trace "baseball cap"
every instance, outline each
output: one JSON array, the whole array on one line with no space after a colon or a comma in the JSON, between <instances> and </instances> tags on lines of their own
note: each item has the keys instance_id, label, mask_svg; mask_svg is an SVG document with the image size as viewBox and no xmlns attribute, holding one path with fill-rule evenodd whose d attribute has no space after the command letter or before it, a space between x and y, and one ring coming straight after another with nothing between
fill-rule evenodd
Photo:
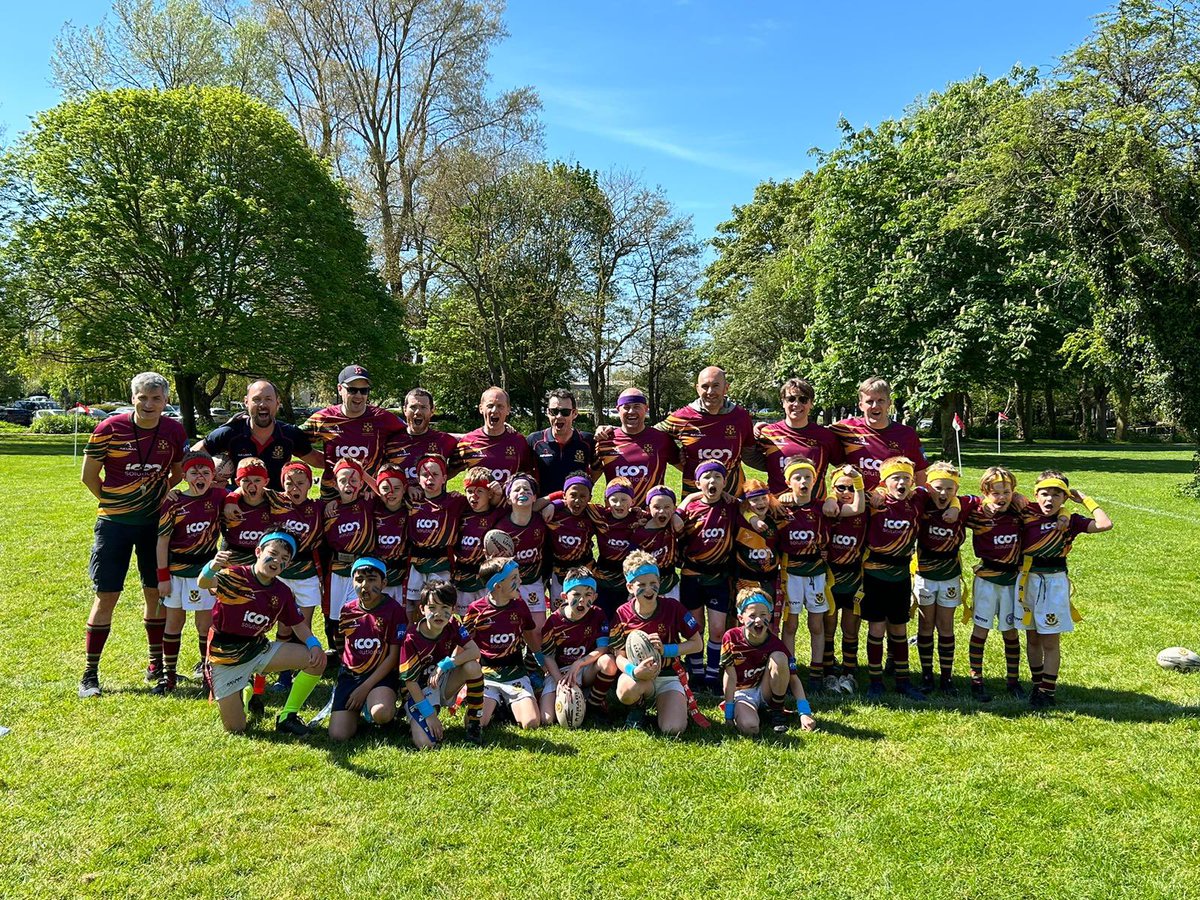
<instances>
[{"instance_id":1,"label":"baseball cap","mask_svg":"<svg viewBox=\"0 0 1200 900\"><path fill-rule=\"evenodd\" d=\"M370 376L368 371L364 367L357 365L348 365L340 372L338 380L338 384L345 384L357 379L361 379L370 382Z\"/></svg>"}]
</instances>

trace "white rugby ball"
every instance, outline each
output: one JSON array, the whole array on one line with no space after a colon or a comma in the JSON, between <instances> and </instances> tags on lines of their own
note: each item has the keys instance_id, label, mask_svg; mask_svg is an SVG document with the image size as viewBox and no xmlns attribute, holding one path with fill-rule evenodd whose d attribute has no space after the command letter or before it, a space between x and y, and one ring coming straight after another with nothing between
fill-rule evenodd
<instances>
[{"instance_id":1,"label":"white rugby ball","mask_svg":"<svg viewBox=\"0 0 1200 900\"><path fill-rule=\"evenodd\" d=\"M1192 671L1200 668L1200 655L1186 648L1177 646L1164 649L1157 656L1157 662L1162 668L1170 670Z\"/></svg>"},{"instance_id":2,"label":"white rugby ball","mask_svg":"<svg viewBox=\"0 0 1200 900\"><path fill-rule=\"evenodd\" d=\"M631 631L626 639L624 655L636 666L649 659L655 659L660 665L662 661L661 652L651 641L647 633L640 631Z\"/></svg>"},{"instance_id":3,"label":"white rugby ball","mask_svg":"<svg viewBox=\"0 0 1200 900\"><path fill-rule=\"evenodd\" d=\"M583 690L572 680L565 684L561 683L557 684L554 707L556 719L559 725L568 728L577 728L583 723L586 713L586 699Z\"/></svg>"},{"instance_id":4,"label":"white rugby ball","mask_svg":"<svg viewBox=\"0 0 1200 900\"><path fill-rule=\"evenodd\" d=\"M485 554L488 558L511 557L515 555L515 545L511 536L502 530L493 529L484 534L483 545Z\"/></svg>"}]
</instances>

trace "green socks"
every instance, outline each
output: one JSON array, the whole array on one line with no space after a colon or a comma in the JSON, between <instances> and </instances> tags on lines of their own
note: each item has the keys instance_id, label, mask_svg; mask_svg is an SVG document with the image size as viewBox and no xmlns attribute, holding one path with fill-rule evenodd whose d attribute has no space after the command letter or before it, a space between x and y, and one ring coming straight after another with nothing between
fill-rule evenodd
<instances>
[{"instance_id":1,"label":"green socks","mask_svg":"<svg viewBox=\"0 0 1200 900\"><path fill-rule=\"evenodd\" d=\"M304 704L311 693L320 681L320 676L298 671L294 676L293 683L285 703L279 715L280 720L291 714L297 713Z\"/></svg>"}]
</instances>

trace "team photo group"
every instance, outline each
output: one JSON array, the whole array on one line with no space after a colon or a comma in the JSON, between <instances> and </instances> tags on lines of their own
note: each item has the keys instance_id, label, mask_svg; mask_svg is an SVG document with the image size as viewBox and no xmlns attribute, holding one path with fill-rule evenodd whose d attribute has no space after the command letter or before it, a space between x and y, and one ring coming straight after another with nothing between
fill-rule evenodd
<instances>
[{"instance_id":1,"label":"team photo group","mask_svg":"<svg viewBox=\"0 0 1200 900\"><path fill-rule=\"evenodd\" d=\"M201 683L227 731L238 732L263 711L265 691L284 698L275 728L302 737L325 718L333 741L395 722L419 749L439 746L460 713L464 740L479 744L491 723L509 720L522 729L600 721L682 735L690 722L709 727L696 696L716 703L728 727L744 735L816 728L821 699L857 694L879 703L890 685L903 703L920 704L933 692L974 704L993 699L983 673L986 639L998 629L1005 652L1004 692L1036 709L1055 705L1062 637L1077 621L1066 561L1077 536L1111 530L1111 518L1061 471L1047 470L1027 486L1000 465L968 484L949 461L927 462L917 431L892 418L891 385L875 375L858 385L858 414L825 427L813 420L815 395L808 381L792 377L779 388L783 419L761 424L730 397L727 375L714 365L698 373L695 400L651 425L645 393L633 386L622 391L615 407L620 424L580 432L573 392L553 389L545 400L550 427L525 436L511 426L508 394L491 386L479 398L480 428L458 435L433 429L434 397L422 387L408 391L400 415L372 404L370 372L351 364L337 378L338 400L296 427L277 420L281 399L269 380L248 385L242 412L195 442L164 412L171 390L164 376L146 371L131 380L132 410L101 421L87 443L81 480L99 503L89 570L96 595L87 621L80 698L100 697L102 654L132 560L142 582L151 692L172 695L182 677ZM958 627L970 630L966 690L953 678ZM307 725L302 711L323 677L334 684L329 702ZM195 637L196 663L179 664L189 613ZM683 476L680 495L665 484L672 466ZM916 667L910 663L910 624L915 620ZM865 629L865 673L859 646Z\"/></svg>"}]
</instances>

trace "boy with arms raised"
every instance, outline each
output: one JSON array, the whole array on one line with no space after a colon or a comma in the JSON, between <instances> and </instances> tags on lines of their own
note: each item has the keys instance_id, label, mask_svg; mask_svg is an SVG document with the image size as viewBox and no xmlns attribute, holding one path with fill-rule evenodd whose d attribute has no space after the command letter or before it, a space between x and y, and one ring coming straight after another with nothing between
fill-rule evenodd
<instances>
[{"instance_id":1,"label":"boy with arms raised","mask_svg":"<svg viewBox=\"0 0 1200 900\"><path fill-rule=\"evenodd\" d=\"M544 552L547 539L547 525L542 515L534 515L534 504L537 499L536 483L532 476L518 472L507 484L508 513L498 520L497 528L510 536L513 541L515 558L519 565L520 595L531 613L536 626L540 629L547 619L547 603L544 576Z\"/></svg>"},{"instance_id":2,"label":"boy with arms raised","mask_svg":"<svg viewBox=\"0 0 1200 900\"><path fill-rule=\"evenodd\" d=\"M565 576L561 607L548 617L542 629L542 650L548 675L542 691L540 704L543 725L552 725L555 721L555 702L560 682L571 681L590 691L587 696L589 706L605 709L607 695L618 674L615 661L608 653L609 625L602 611L593 605L596 597L596 582L588 569L580 567L569 570Z\"/></svg>"}]
</instances>

